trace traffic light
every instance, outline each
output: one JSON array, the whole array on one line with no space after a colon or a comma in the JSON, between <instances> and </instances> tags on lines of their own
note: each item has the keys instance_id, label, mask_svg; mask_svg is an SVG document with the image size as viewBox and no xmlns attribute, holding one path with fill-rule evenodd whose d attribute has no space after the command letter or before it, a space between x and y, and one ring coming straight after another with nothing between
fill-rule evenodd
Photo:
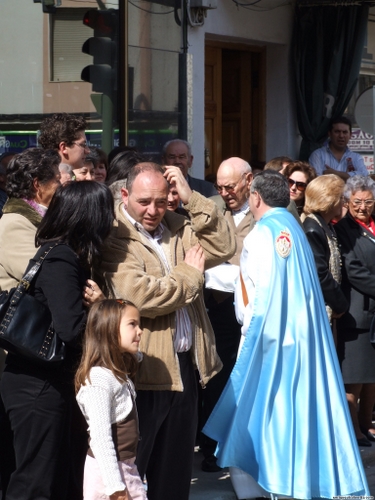
<instances>
[{"instance_id":1,"label":"traffic light","mask_svg":"<svg viewBox=\"0 0 375 500\"><path fill-rule=\"evenodd\" d=\"M42 7L43 13L48 13L53 14L57 11L56 10L55 0L34 0L34 3L42 3ZM61 1L57 0L57 5L59 6L61 5Z\"/></svg>"},{"instance_id":2,"label":"traffic light","mask_svg":"<svg viewBox=\"0 0 375 500\"><path fill-rule=\"evenodd\" d=\"M83 23L94 30L94 36L85 41L82 47L82 52L93 56L93 64L85 67L81 73L82 80L92 83L92 91L102 93L110 97L114 102L117 91L117 69L118 47L118 10L112 9L107 10L90 10L86 12L83 19Z\"/></svg>"},{"instance_id":3,"label":"traffic light","mask_svg":"<svg viewBox=\"0 0 375 500\"><path fill-rule=\"evenodd\" d=\"M53 0L42 0L42 5L44 14L45 13L55 13L56 11L55 1Z\"/></svg>"}]
</instances>

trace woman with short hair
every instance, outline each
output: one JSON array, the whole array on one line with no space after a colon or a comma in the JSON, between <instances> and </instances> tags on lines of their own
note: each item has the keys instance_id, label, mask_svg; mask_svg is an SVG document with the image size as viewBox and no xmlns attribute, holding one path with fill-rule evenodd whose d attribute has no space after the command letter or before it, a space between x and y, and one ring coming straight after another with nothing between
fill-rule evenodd
<instances>
[{"instance_id":1,"label":"woman with short hair","mask_svg":"<svg viewBox=\"0 0 375 500\"><path fill-rule=\"evenodd\" d=\"M373 215L375 200L375 182L368 176L353 176L347 180L343 196L348 203L348 214L335 225L339 243L342 249L343 267L343 275L342 288L350 304L349 309L337 322L338 334L338 353L341 366L353 423L357 439L360 446L371 446L371 441L375 441L375 429L372 423L372 412L375 402L375 350L371 347L369 330L375 313L375 221ZM360 404L358 409L358 399Z\"/></svg>"},{"instance_id":2,"label":"woman with short hair","mask_svg":"<svg viewBox=\"0 0 375 500\"><path fill-rule=\"evenodd\" d=\"M6 189L8 198L3 207L3 214L0 220L0 290L9 290L17 285L23 274L30 259L35 253L35 233L46 211L52 196L60 182L59 164L60 160L58 153L52 150L43 150L39 148L30 148L13 156L7 167L7 174ZM4 499L9 478L13 470L13 452L12 437L2 404L0 399L0 434L1 440L0 471ZM0 379L4 367L6 352L0 348Z\"/></svg>"},{"instance_id":3,"label":"woman with short hair","mask_svg":"<svg viewBox=\"0 0 375 500\"><path fill-rule=\"evenodd\" d=\"M316 178L316 173L314 168L309 163L302 161L293 161L286 166L283 171L283 174L288 180L290 191L290 199L295 202L300 217L303 214L303 210L305 198L305 193L307 186L312 180Z\"/></svg>"},{"instance_id":4,"label":"woman with short hair","mask_svg":"<svg viewBox=\"0 0 375 500\"><path fill-rule=\"evenodd\" d=\"M330 221L341 216L343 201L343 193L345 182L336 175L330 174L315 178L308 184L305 194L304 212L307 216L303 223L305 233L312 249L328 316L331 321L343 315L348 307L348 303L341 289L341 256L334 227Z\"/></svg>"},{"instance_id":5,"label":"woman with short hair","mask_svg":"<svg viewBox=\"0 0 375 500\"><path fill-rule=\"evenodd\" d=\"M47 209L53 195L60 182L59 164L60 160L58 153L52 150L43 150L39 148L30 148L16 155L11 161L7 169L7 182L6 186L8 199L3 208L3 215L0 221L0 290L8 290L16 285L22 277L29 260L35 253L35 233Z\"/></svg>"},{"instance_id":6,"label":"woman with short hair","mask_svg":"<svg viewBox=\"0 0 375 500\"><path fill-rule=\"evenodd\" d=\"M90 151L89 156L94 166L94 180L98 182L105 182L107 176L108 164L108 157L104 151L96 147L90 147Z\"/></svg>"}]
</instances>

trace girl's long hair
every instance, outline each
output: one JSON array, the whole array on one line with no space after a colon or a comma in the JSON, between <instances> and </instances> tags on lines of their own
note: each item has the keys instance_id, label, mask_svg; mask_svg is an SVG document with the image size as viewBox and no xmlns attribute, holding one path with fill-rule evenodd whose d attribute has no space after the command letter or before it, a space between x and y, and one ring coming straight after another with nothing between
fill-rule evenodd
<instances>
[{"instance_id":1,"label":"girl's long hair","mask_svg":"<svg viewBox=\"0 0 375 500\"><path fill-rule=\"evenodd\" d=\"M91 308L88 317L83 342L83 351L81 361L75 376L75 389L77 393L81 386L86 384L87 379L91 383L89 374L91 369L96 366L104 367L112 371L115 377L121 382L126 381L127 377L134 378L137 368L138 363L134 355L120 350L120 324L123 313L127 306L131 306L135 307L131 302L123 300L108 299L94 304Z\"/></svg>"}]
</instances>

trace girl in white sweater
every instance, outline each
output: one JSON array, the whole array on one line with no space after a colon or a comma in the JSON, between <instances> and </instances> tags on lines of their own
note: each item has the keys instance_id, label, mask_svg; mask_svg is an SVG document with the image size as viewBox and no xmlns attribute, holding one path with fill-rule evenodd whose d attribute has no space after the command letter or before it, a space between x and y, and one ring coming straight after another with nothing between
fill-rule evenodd
<instances>
[{"instance_id":1,"label":"girl in white sweater","mask_svg":"<svg viewBox=\"0 0 375 500\"><path fill-rule=\"evenodd\" d=\"M147 500L146 493L135 463L136 450L139 437L134 385L130 379L134 376L138 363L137 358L140 354L138 349L141 335L139 312L131 302L120 300L105 300L92 306L89 312L85 334L82 359L75 378L78 404L89 425L90 447L86 458L84 480L84 500Z\"/></svg>"}]
</instances>

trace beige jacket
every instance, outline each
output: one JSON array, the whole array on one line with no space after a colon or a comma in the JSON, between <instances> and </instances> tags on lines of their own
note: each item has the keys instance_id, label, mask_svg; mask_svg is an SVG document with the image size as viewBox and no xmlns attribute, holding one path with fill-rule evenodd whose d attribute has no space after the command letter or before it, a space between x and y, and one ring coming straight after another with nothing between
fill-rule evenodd
<instances>
[{"instance_id":1,"label":"beige jacket","mask_svg":"<svg viewBox=\"0 0 375 500\"><path fill-rule=\"evenodd\" d=\"M24 201L20 199L10 198L3 207L3 215L0 220L0 290L9 290L17 285L19 281L23 276L30 259L33 258L37 250L35 246L35 236L37 228L42 219L40 215Z\"/></svg>"},{"instance_id":2,"label":"beige jacket","mask_svg":"<svg viewBox=\"0 0 375 500\"><path fill-rule=\"evenodd\" d=\"M174 351L173 339L175 330L175 310L186 306L193 326L193 338L192 355L200 376L201 385L205 385L221 368L221 362L216 353L214 334L204 306L202 290L204 278L200 272L184 262L186 251L199 241L203 248L206 258L206 268L215 266L229 259L235 253L235 240L233 232L223 216L218 210L214 202L194 191L190 200L184 207L189 213L191 220L172 212L167 212L162 222L166 229L163 233L162 246L173 267L169 275L156 251L145 241L123 213L123 203L119 205L116 213L117 219L103 251L101 274L105 281L109 296L126 299L134 303L141 312L143 333L140 347L144 355L137 377L137 389L183 391L178 359Z\"/></svg>"}]
</instances>

